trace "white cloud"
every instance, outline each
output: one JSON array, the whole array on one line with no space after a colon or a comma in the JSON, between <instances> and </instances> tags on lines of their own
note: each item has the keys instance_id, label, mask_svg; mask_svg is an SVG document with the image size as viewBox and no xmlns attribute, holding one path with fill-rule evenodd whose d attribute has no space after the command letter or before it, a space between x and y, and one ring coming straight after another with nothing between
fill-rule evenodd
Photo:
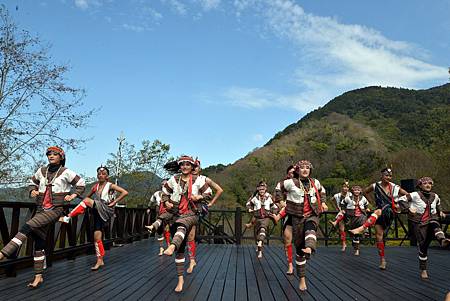
<instances>
[{"instance_id":1,"label":"white cloud","mask_svg":"<svg viewBox=\"0 0 450 301\"><path fill-rule=\"evenodd\" d=\"M89 6L88 1L86 0L75 0L75 6L81 9L83 9L83 10L88 8Z\"/></svg>"},{"instance_id":2,"label":"white cloud","mask_svg":"<svg viewBox=\"0 0 450 301\"><path fill-rule=\"evenodd\" d=\"M306 102L316 107L322 104L338 93L355 88L372 85L409 87L415 88L429 81L446 80L446 68L427 63L418 58L427 56L425 52L417 47L407 42L390 40L377 31L360 25L348 25L340 23L335 19L308 14L295 2L288 0L278 0L266 1L264 6L258 6L252 1L244 1L240 0L237 9L241 12L249 7L257 11L264 19L270 31L280 38L287 39L296 45L302 60L294 77L302 92L295 96L280 97L276 99L290 99L289 103L296 109L303 108Z\"/></svg>"},{"instance_id":3,"label":"white cloud","mask_svg":"<svg viewBox=\"0 0 450 301\"><path fill-rule=\"evenodd\" d=\"M207 11L211 10L216 9L220 6L221 0L198 0L198 1L203 9L206 11Z\"/></svg>"},{"instance_id":4,"label":"white cloud","mask_svg":"<svg viewBox=\"0 0 450 301\"><path fill-rule=\"evenodd\" d=\"M303 92L298 94L286 95L277 94L263 89L239 87L231 87L224 92L221 96L227 104L234 106L252 109L261 109L273 107L284 109L291 109L293 108L301 112L306 113L316 108L315 103L311 100L321 97L331 97L326 92L314 91Z\"/></svg>"},{"instance_id":5,"label":"white cloud","mask_svg":"<svg viewBox=\"0 0 450 301\"><path fill-rule=\"evenodd\" d=\"M181 15L186 15L187 11L187 8L185 4L178 0L161 0L162 2L162 3L166 4L174 11L178 14Z\"/></svg>"}]
</instances>

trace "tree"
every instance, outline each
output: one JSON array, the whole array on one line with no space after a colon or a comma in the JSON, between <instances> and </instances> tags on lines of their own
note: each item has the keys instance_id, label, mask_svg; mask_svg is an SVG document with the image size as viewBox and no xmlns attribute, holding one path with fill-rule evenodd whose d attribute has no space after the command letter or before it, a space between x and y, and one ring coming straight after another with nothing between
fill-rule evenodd
<instances>
[{"instance_id":1,"label":"tree","mask_svg":"<svg viewBox=\"0 0 450 301\"><path fill-rule=\"evenodd\" d=\"M111 168L112 177L120 177L120 185L124 185L130 192L130 199L132 201L127 203L142 204L148 202L153 191L157 188L159 188L160 180L169 176L163 167L165 163L174 159L169 155L170 145L163 143L157 139L153 141L147 140L142 141L142 146L138 151L133 144L128 143L122 136L118 141L122 141L120 146L121 151L115 154L111 153L110 157L107 161L107 166ZM118 169L114 167L122 166Z\"/></svg>"},{"instance_id":2,"label":"tree","mask_svg":"<svg viewBox=\"0 0 450 301\"><path fill-rule=\"evenodd\" d=\"M82 100L86 94L83 89L70 87L66 82L66 75L69 70L69 66L55 64L49 54L49 46L43 44L39 38L32 35L26 30L20 30L12 20L4 5L0 10L0 165L0 182L7 183L17 181L21 174L29 174L24 169L35 164L45 149L49 144L54 144L71 149L77 148L85 142L86 138L65 136L62 129L78 129L83 128L88 124L90 117L94 114L94 110L86 110Z\"/></svg>"}]
</instances>

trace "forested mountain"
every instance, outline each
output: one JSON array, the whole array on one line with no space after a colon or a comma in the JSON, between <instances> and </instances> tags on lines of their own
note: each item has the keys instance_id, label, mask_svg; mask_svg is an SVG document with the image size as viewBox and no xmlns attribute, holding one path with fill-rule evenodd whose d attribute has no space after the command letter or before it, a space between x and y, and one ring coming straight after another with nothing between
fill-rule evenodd
<instances>
[{"instance_id":1,"label":"forested mountain","mask_svg":"<svg viewBox=\"0 0 450 301\"><path fill-rule=\"evenodd\" d=\"M364 185L379 179L379 170L387 166L392 166L394 173L394 181L399 183L400 179L417 178L427 174L435 179L435 191L440 194L445 208L450 209L450 189L448 184L450 177L450 84L424 90L415 90L394 88L368 87L347 92L332 100L323 107L311 112L298 121L277 134L262 147L250 153L243 158L227 166L221 165L208 167L203 172L224 186L225 192L221 203L229 207L244 203L253 191L258 181L262 179L268 181L269 187L274 187L277 181L283 178L287 166L303 158L309 159L314 165L313 174L328 188L329 194L337 192L344 178L350 179L351 183Z\"/></svg>"}]
</instances>

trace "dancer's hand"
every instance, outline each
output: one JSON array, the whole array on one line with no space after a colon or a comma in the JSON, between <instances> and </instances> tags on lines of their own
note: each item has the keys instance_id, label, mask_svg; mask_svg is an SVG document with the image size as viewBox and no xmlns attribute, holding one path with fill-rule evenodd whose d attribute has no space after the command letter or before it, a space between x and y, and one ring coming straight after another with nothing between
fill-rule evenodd
<instances>
[{"instance_id":1,"label":"dancer's hand","mask_svg":"<svg viewBox=\"0 0 450 301\"><path fill-rule=\"evenodd\" d=\"M324 203L322 203L322 211L328 211L328 206Z\"/></svg>"},{"instance_id":2,"label":"dancer's hand","mask_svg":"<svg viewBox=\"0 0 450 301\"><path fill-rule=\"evenodd\" d=\"M202 195L192 195L191 198L192 201L199 201L204 198L203 197Z\"/></svg>"},{"instance_id":3,"label":"dancer's hand","mask_svg":"<svg viewBox=\"0 0 450 301\"><path fill-rule=\"evenodd\" d=\"M441 219L442 218L446 218L446 214L445 213L441 211L440 214Z\"/></svg>"},{"instance_id":4,"label":"dancer's hand","mask_svg":"<svg viewBox=\"0 0 450 301\"><path fill-rule=\"evenodd\" d=\"M115 201L113 201L108 204L108 208L109 206L110 208L115 206L117 203L117 201L113 200Z\"/></svg>"},{"instance_id":5,"label":"dancer's hand","mask_svg":"<svg viewBox=\"0 0 450 301\"><path fill-rule=\"evenodd\" d=\"M174 205L170 202L166 201L165 203L165 207L168 209L170 209L174 207Z\"/></svg>"},{"instance_id":6,"label":"dancer's hand","mask_svg":"<svg viewBox=\"0 0 450 301\"><path fill-rule=\"evenodd\" d=\"M32 190L30 194L31 198L32 196L33 198L38 196L39 195L39 191L37 190Z\"/></svg>"},{"instance_id":7,"label":"dancer's hand","mask_svg":"<svg viewBox=\"0 0 450 301\"><path fill-rule=\"evenodd\" d=\"M69 202L76 198L77 196L77 194L73 194L69 195L66 195L64 199L65 201Z\"/></svg>"}]
</instances>

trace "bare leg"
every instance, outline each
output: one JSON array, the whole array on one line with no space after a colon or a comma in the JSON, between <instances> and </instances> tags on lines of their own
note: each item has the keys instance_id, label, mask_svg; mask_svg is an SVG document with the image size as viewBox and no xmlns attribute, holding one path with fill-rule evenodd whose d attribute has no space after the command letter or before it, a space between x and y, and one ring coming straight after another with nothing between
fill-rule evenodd
<instances>
[{"instance_id":1,"label":"bare leg","mask_svg":"<svg viewBox=\"0 0 450 301\"><path fill-rule=\"evenodd\" d=\"M288 225L285 229L283 233L284 243L285 248L288 261L288 269L286 273L290 275L293 274L292 245L292 226Z\"/></svg>"},{"instance_id":2,"label":"bare leg","mask_svg":"<svg viewBox=\"0 0 450 301\"><path fill-rule=\"evenodd\" d=\"M189 266L187 270L185 271L189 274L191 274L192 273L194 268L196 265L195 255L196 251L195 238L196 230L196 226L194 225L189 233L188 238L188 242L187 242L189 249Z\"/></svg>"},{"instance_id":3,"label":"bare leg","mask_svg":"<svg viewBox=\"0 0 450 301\"><path fill-rule=\"evenodd\" d=\"M182 292L184 283L184 277L182 276L178 276L178 281L177 285L175 289L175 292L180 293L178 292Z\"/></svg>"},{"instance_id":4,"label":"bare leg","mask_svg":"<svg viewBox=\"0 0 450 301\"><path fill-rule=\"evenodd\" d=\"M96 264L90 269L94 271L95 271L99 269L102 266L104 266L103 255L104 251L96 250L97 255L97 259ZM102 231L96 230L94 233L94 241L97 242L102 241ZM103 245L101 247L103 250Z\"/></svg>"},{"instance_id":5,"label":"bare leg","mask_svg":"<svg viewBox=\"0 0 450 301\"><path fill-rule=\"evenodd\" d=\"M375 227L377 246L379 253L380 259L380 263L379 268L383 270L387 269L386 268L386 263L384 251L384 243L383 239L384 233L384 229L379 225L375 225Z\"/></svg>"},{"instance_id":6,"label":"bare leg","mask_svg":"<svg viewBox=\"0 0 450 301\"><path fill-rule=\"evenodd\" d=\"M346 248L346 238L345 227L344 222L341 221L339 224L339 229L340 235L342 246L341 252L345 252Z\"/></svg>"}]
</instances>

